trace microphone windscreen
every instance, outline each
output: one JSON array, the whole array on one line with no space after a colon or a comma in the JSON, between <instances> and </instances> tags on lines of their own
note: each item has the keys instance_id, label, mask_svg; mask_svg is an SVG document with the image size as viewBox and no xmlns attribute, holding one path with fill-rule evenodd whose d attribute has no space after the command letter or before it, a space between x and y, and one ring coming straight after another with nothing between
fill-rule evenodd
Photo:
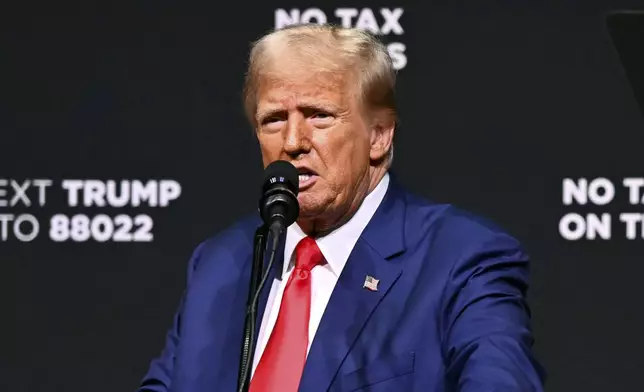
<instances>
[{"instance_id":1,"label":"microphone windscreen","mask_svg":"<svg viewBox=\"0 0 644 392\"><path fill-rule=\"evenodd\" d=\"M290 162L279 160L273 162L267 166L264 172L263 188L265 190L270 187L279 183L283 183L296 195L298 194L299 186L298 171Z\"/></svg>"}]
</instances>

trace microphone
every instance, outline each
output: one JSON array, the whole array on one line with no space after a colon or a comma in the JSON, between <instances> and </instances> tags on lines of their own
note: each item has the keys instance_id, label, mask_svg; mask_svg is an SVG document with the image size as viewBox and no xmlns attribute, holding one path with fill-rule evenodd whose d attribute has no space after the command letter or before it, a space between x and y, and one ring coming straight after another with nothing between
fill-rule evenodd
<instances>
[{"instance_id":1,"label":"microphone","mask_svg":"<svg viewBox=\"0 0 644 392\"><path fill-rule=\"evenodd\" d=\"M260 215L265 224L270 228L271 233L278 236L283 232L285 228L295 222L299 214L299 204L297 198L299 188L298 171L292 164L286 161L279 160L273 162L267 166L265 170L261 196L259 202L259 209Z\"/></svg>"},{"instance_id":2,"label":"microphone","mask_svg":"<svg viewBox=\"0 0 644 392\"><path fill-rule=\"evenodd\" d=\"M247 392L249 388L251 368L253 360L256 337L255 332L257 320L257 309L259 298L275 260L280 237L287 227L296 221L299 214L299 204L297 198L299 187L298 171L292 164L286 161L274 161L266 167L262 184L262 192L259 202L259 212L264 224L268 227L271 239L270 243L268 264L262 274L265 240L258 240L257 233L251 274L250 295L244 330L238 386L238 392Z\"/></svg>"}]
</instances>

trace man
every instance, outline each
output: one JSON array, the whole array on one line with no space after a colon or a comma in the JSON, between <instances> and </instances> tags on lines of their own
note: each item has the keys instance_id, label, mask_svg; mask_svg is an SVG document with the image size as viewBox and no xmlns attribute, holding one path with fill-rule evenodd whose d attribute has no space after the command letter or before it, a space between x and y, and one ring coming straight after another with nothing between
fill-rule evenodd
<instances>
[{"instance_id":1,"label":"man","mask_svg":"<svg viewBox=\"0 0 644 392\"><path fill-rule=\"evenodd\" d=\"M385 47L364 31L329 26L303 25L277 30L259 40L252 49L245 88L246 110L258 138L265 167L275 160L288 160L299 170L299 220L289 227L259 305L258 330L250 392L385 391L460 392L543 391L543 372L531 353L532 337L526 296L529 260L515 240L496 228L447 205L436 204L410 194L388 172L393 156L393 139L397 113L394 98L395 73ZM240 222L199 246L189 263L187 287L161 357L153 362L138 391L204 392L209 391L234 391L236 386L255 230L261 222L254 217Z\"/></svg>"}]
</instances>

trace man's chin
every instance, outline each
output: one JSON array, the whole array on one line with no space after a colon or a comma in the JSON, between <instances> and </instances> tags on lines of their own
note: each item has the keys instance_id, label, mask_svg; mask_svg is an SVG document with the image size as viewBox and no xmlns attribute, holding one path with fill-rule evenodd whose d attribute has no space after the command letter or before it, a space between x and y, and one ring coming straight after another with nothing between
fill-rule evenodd
<instances>
[{"instance_id":1,"label":"man's chin","mask_svg":"<svg viewBox=\"0 0 644 392\"><path fill-rule=\"evenodd\" d=\"M335 199L319 193L307 192L303 192L298 195L299 212L298 221L311 220L326 220L328 215L334 210L333 206Z\"/></svg>"},{"instance_id":2,"label":"man's chin","mask_svg":"<svg viewBox=\"0 0 644 392\"><path fill-rule=\"evenodd\" d=\"M331 225L334 220L334 208L332 208L331 203L310 203L300 202L300 209L297 221L299 225L305 232L310 231L318 232L319 231L324 232L327 225Z\"/></svg>"},{"instance_id":3,"label":"man's chin","mask_svg":"<svg viewBox=\"0 0 644 392\"><path fill-rule=\"evenodd\" d=\"M298 216L298 221L301 220L309 220L317 218L321 215L321 210L318 208L312 208L307 206L305 207L301 205L300 204L300 208Z\"/></svg>"},{"instance_id":4,"label":"man's chin","mask_svg":"<svg viewBox=\"0 0 644 392\"><path fill-rule=\"evenodd\" d=\"M315 220L319 220L320 218L324 218L325 212L328 212L328 208L325 208L325 206L315 203L300 202L299 207L298 222L302 222Z\"/></svg>"}]
</instances>

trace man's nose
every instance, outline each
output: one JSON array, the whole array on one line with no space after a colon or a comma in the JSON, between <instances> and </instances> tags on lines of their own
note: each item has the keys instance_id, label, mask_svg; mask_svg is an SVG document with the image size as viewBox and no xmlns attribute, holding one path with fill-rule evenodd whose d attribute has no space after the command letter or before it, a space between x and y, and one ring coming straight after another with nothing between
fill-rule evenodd
<instances>
[{"instance_id":1,"label":"man's nose","mask_svg":"<svg viewBox=\"0 0 644 392\"><path fill-rule=\"evenodd\" d=\"M308 128L304 119L299 116L290 117L285 131L284 152L291 157L296 157L301 154L306 153L310 150L310 137Z\"/></svg>"}]
</instances>

